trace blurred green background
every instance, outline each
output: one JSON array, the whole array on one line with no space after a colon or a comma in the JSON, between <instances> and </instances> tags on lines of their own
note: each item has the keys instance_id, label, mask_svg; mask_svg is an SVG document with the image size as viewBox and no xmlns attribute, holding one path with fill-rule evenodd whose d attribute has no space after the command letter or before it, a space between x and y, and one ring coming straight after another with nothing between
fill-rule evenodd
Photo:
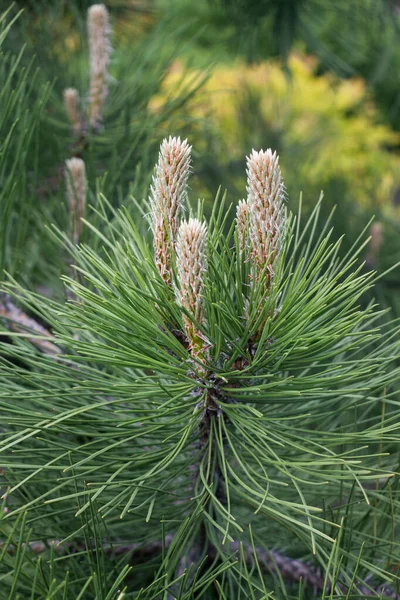
<instances>
[{"instance_id":1,"label":"blurred green background","mask_svg":"<svg viewBox=\"0 0 400 600\"><path fill-rule=\"evenodd\" d=\"M400 2L389 0L190 0L107 1L113 29L111 75L103 129L78 151L86 162L90 185L89 204L96 208L96 192L103 192L113 208L124 205L137 216L138 225L147 233L146 200L159 145L165 135L184 135L193 145L192 203L202 198L209 213L219 186L228 193L228 205L245 196L245 156L255 149L271 147L278 151L286 186L289 208L297 212L301 192L304 214L311 210L323 189L323 212L328 215L335 206L334 224L337 236L346 234L344 248L353 242L374 215L380 225L371 230L375 239L365 250L366 267L384 271L400 258ZM86 13L91 1L28 0L11 5L1 2L3 32L14 21L2 43L0 82L4 106L0 120L0 239L0 266L29 286L51 293L60 293L59 276L65 269L65 259L48 232L53 223L65 231L68 219L65 198L64 161L76 152L62 98L65 87L77 87L84 103L89 81ZM380 300L400 310L396 269L382 279L377 292ZM89 228L83 241L91 239ZM12 90L15 101L7 100ZM89 217L95 225L95 212Z\"/></svg>"}]
</instances>

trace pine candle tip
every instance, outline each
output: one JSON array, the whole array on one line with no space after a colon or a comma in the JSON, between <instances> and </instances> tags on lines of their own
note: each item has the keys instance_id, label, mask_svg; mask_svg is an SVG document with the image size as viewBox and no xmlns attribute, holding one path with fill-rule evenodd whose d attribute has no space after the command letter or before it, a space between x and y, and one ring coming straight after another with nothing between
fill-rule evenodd
<instances>
[{"instance_id":1,"label":"pine candle tip","mask_svg":"<svg viewBox=\"0 0 400 600\"><path fill-rule=\"evenodd\" d=\"M108 23L108 12L106 6L103 4L93 4L88 9L88 18L91 23L103 24Z\"/></svg>"},{"instance_id":2,"label":"pine candle tip","mask_svg":"<svg viewBox=\"0 0 400 600\"><path fill-rule=\"evenodd\" d=\"M64 91L64 99L66 103L73 104L77 105L76 104L78 100L78 91L74 88L69 87L71 88L66 88Z\"/></svg>"},{"instance_id":3,"label":"pine candle tip","mask_svg":"<svg viewBox=\"0 0 400 600\"><path fill-rule=\"evenodd\" d=\"M80 158L76 157L72 157L72 158L65 161L67 169L70 171L78 171L85 170L85 165L84 161Z\"/></svg>"},{"instance_id":4,"label":"pine candle tip","mask_svg":"<svg viewBox=\"0 0 400 600\"><path fill-rule=\"evenodd\" d=\"M85 174L85 164L84 162L81 158L75 157L65 160L66 168L74 178L76 176L82 176L80 175Z\"/></svg>"},{"instance_id":5,"label":"pine candle tip","mask_svg":"<svg viewBox=\"0 0 400 600\"><path fill-rule=\"evenodd\" d=\"M88 27L96 28L100 29L105 30L109 28L109 18L108 11L105 4L92 4L88 9Z\"/></svg>"},{"instance_id":6,"label":"pine candle tip","mask_svg":"<svg viewBox=\"0 0 400 600\"><path fill-rule=\"evenodd\" d=\"M171 170L171 183L177 174L175 170L182 166L186 168L184 175L188 175L190 170L191 154L192 146L189 144L187 139L181 140L180 136L176 137L171 136L168 138L164 138L160 147L159 160L159 164L162 163L167 164Z\"/></svg>"},{"instance_id":7,"label":"pine candle tip","mask_svg":"<svg viewBox=\"0 0 400 600\"><path fill-rule=\"evenodd\" d=\"M201 248L204 250L203 246L205 243L207 235L207 228L205 223L196 218L191 218L187 221L183 221L179 227L178 238L178 245L183 243L188 245L188 248L193 250Z\"/></svg>"}]
</instances>

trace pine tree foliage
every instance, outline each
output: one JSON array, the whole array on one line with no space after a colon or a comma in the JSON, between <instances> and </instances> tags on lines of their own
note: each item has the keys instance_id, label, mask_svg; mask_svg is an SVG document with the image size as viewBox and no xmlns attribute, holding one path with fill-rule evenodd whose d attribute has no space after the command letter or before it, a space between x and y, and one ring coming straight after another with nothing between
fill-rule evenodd
<instances>
[{"instance_id":1,"label":"pine tree foliage","mask_svg":"<svg viewBox=\"0 0 400 600\"><path fill-rule=\"evenodd\" d=\"M1 182L0 226L1 230L0 266L34 284L53 288L66 260L47 236L45 225L56 222L62 230L68 230L70 218L65 189L65 161L75 157L85 161L88 184L87 203L98 189L103 191L113 206L128 205L133 194L140 199L146 194L160 139L172 126L177 113L204 81L206 77L183 76L163 108L156 115L149 110L149 102L158 91L181 46L179 31L162 20L148 35L127 40L112 31L120 23L111 8L100 41L96 46L96 36L90 37L90 16L76 2L48 3L45 20L42 8L25 6L25 11L18 11L15 4L3 13L0 7L2 52L0 56L1 106L0 128L2 149L0 156ZM164 48L167 37L172 35L176 41L173 47ZM87 228L80 237L87 240L91 233ZM89 117L97 109L96 119Z\"/></svg>"},{"instance_id":2,"label":"pine tree foliage","mask_svg":"<svg viewBox=\"0 0 400 600\"><path fill-rule=\"evenodd\" d=\"M30 235L30 245L32 249L35 236L32 235L35 225L35 216L32 212L32 206L35 201L33 190L38 180L38 167L37 154L39 135L39 123L50 94L51 88L49 84L41 84L37 70L31 61L23 65L23 48L17 55L3 50L2 45L14 22L7 11L0 15L0 102L1 106L0 127L0 270L6 268L12 272L23 263L29 268L33 254L21 252L24 240Z\"/></svg>"},{"instance_id":3,"label":"pine tree foliage","mask_svg":"<svg viewBox=\"0 0 400 600\"><path fill-rule=\"evenodd\" d=\"M1 218L0 237L3 264L8 272L0 289L0 491L0 599L217 599L400 598L398 529L399 525L398 465L399 421L399 322L388 320L374 303L363 308L363 297L372 293L376 275L364 269L360 258L367 243L365 231L346 253L333 235L329 220L321 225L321 200L305 223L287 211L278 156L270 150L253 151L247 160L247 195L238 205L236 221L229 225L226 199L218 193L211 218L206 223L201 202L195 210L187 195L192 153L187 141L170 137L163 142L146 203L133 202L118 211L113 186L136 170L136 155L148 163L154 138L169 110L180 106L176 98L159 120L139 121L146 111L135 111L137 126L145 135L133 141L129 108L122 119L118 112L127 100L132 79L117 91L103 69L92 70L95 102L72 80L56 90L60 111L71 119L64 130L80 144L60 153L67 208L65 220L52 218L51 247L70 257L63 265L66 300L43 296L22 283L24 269L14 268L22 256L29 261L25 245L11 237L30 231L35 212L29 210L38 188L24 179L36 179L42 168L38 158L39 132L53 121L42 113L51 91L18 56L0 55L4 110L0 117ZM103 162L109 166L109 196L93 193L93 177ZM118 155L119 139L136 150ZM151 87L143 91L143 104Z\"/></svg>"},{"instance_id":4,"label":"pine tree foliage","mask_svg":"<svg viewBox=\"0 0 400 600\"><path fill-rule=\"evenodd\" d=\"M273 0L220 0L216 3L209 3L212 13L220 28L228 29L230 41L235 51L241 51L251 62L269 55L279 55L286 62L292 48L299 41L320 57L326 67L345 77L358 72L363 73L373 85L384 82L384 89L388 85L390 64L397 59L393 45L398 35L397 6L395 0L356 0L350 4L344 0L281 0L277 2ZM337 29L341 23L343 29Z\"/></svg>"},{"instance_id":5,"label":"pine tree foliage","mask_svg":"<svg viewBox=\"0 0 400 600\"><path fill-rule=\"evenodd\" d=\"M332 242L329 221L317 236L320 202L307 223L283 212L284 190L276 154L260 151L248 157L247 233L234 223L227 231L224 199L218 196L210 223L204 222L201 205L183 221L182 208L175 229L167 223L171 278L166 282L157 260L157 242L145 237L127 209L118 213L100 196L97 214L104 215L104 225L94 231L103 246L95 250L89 243L71 247L67 235L57 230L54 235L68 245L77 276L63 278L71 299L60 303L28 291L11 278L2 290L52 330L47 337L27 328L14 334L6 321L2 325L0 400L3 426L1 437L3 511L1 527L2 598L292 598L383 597L397 594L398 462L399 422L397 392L399 343L397 322L379 326L381 313L373 306L360 309L360 298L374 283L374 274L364 272L358 256L366 242L358 241L346 256L340 257L340 242ZM178 160L190 148L180 139L165 140L151 193L167 203L178 188L185 205L187 160ZM52 352L43 352L42 341L52 344ZM107 225L107 213L114 214L113 226Z\"/></svg>"}]
</instances>

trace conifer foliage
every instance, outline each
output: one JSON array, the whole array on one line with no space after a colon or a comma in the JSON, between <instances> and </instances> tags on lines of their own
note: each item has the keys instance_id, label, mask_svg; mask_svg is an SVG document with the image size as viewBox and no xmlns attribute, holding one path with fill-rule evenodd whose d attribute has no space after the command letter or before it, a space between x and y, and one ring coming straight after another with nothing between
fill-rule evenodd
<instances>
[{"instance_id":1,"label":"conifer foliage","mask_svg":"<svg viewBox=\"0 0 400 600\"><path fill-rule=\"evenodd\" d=\"M91 134L99 143L107 129L106 118L113 90L109 89L110 29L108 14L103 4L89 9L90 84L85 107L75 87L64 90L64 108L75 140L63 167L69 227L52 227L52 249L59 245L64 271L65 299L37 294L17 279L13 253L19 246L8 231L15 214L23 232L29 225L13 194L24 188L15 175L33 169L32 149L43 105L50 100L47 86L37 98L23 78L12 96L13 79L0 69L4 84L0 98L12 98L0 122L1 144L0 221L1 264L9 268L0 287L0 599L25 600L224 599L400 598L399 545L398 445L400 440L399 389L399 323L383 317L378 307L363 304L377 277L364 269L360 257L367 242L360 238L346 254L332 235L330 223L320 224L320 200L306 223L286 210L284 185L277 154L270 149L251 152L247 159L247 196L237 204L236 219L231 224L225 198L218 193L210 220L205 220L201 201L195 210L188 196L193 151L187 140L168 136L162 143L144 209L135 201L117 211L115 199L92 193ZM121 162L107 163L112 182L137 168L127 154Z\"/></svg>"},{"instance_id":2,"label":"conifer foliage","mask_svg":"<svg viewBox=\"0 0 400 600\"><path fill-rule=\"evenodd\" d=\"M237 220L228 227L223 199L217 197L209 224L203 219L201 204L196 213L188 208L187 189L191 149L187 142L172 137L163 141L150 192L150 240L144 239L130 213L122 211L95 231L104 248L96 251L89 245L71 246L68 236L56 231L72 253L71 261L78 276L64 278L69 300L59 303L29 292L11 279L2 290L49 327L47 332L28 327L13 334L8 321L2 323L1 366L2 438L1 598L290 598L397 597L397 544L394 537L398 521L396 446L400 439L396 382L398 378L398 324L380 325L380 313L372 306L360 308L360 296L373 285L374 274L363 271L357 257L364 243L357 243L346 256L340 256L340 242L330 242L329 223L315 240L320 202L305 225L285 211L284 188L277 155L270 150L251 153L247 160L247 200L239 203ZM101 215L113 210L104 197L99 197Z\"/></svg>"}]
</instances>

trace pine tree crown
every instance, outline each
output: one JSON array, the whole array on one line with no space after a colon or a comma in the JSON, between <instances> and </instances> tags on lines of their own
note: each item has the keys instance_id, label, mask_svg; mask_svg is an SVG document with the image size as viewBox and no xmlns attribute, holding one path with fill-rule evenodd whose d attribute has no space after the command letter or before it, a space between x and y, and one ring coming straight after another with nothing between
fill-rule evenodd
<instances>
[{"instance_id":1,"label":"pine tree crown","mask_svg":"<svg viewBox=\"0 0 400 600\"><path fill-rule=\"evenodd\" d=\"M382 403L395 407L398 350L398 323L380 324L381 312L373 306L361 307L361 296L373 285L375 274L363 270L359 257L365 243L357 241L344 257L327 224L318 230L320 201L304 226L284 206L284 188L276 153L254 150L248 159L248 200L239 204L236 221L228 226L224 200L218 197L207 225L200 209L182 221L181 214L190 166L190 146L176 137L163 141L151 191L151 228L154 240L144 239L128 211L116 212L103 197L98 199L105 223L96 232L104 247L101 251L84 244L70 249L79 278L63 277L73 299L64 304L37 296L12 281L3 288L50 325L52 342L62 349L62 355L45 354L31 344L32 331L13 336L13 344L2 343L3 410L10 429L0 443L6 469L11 473L6 498L9 522L28 511L28 519L65 541L79 537L82 527L97 527L98 514L116 540L133 531L139 544L160 539L160 522L164 541L168 539L159 573L149 588L148 597L171 586L186 548L194 548L201 562L207 554L219 558L230 584L238 586L247 561L239 551L234 562L232 556L244 542L256 557L255 545L264 547L271 527L277 536L295 536L297 546L314 556L326 573L345 527L341 510L327 512L324 503L332 503L340 492L356 499L355 513L359 519L367 518L372 505L379 501L381 514L398 504L369 483L394 479L396 463L390 453L381 454L380 443L394 449L399 440L397 412L389 410L382 419ZM360 548L375 544L368 529L360 527L346 547L347 566L339 572L348 583L355 567L387 581L392 577L385 565L357 555ZM255 571L246 585L264 586ZM390 551L378 529L376 535L387 557ZM112 226L104 215L114 213ZM382 531L389 522L382 516ZM26 410L15 412L20 402ZM54 514L64 515L59 523Z\"/></svg>"}]
</instances>

